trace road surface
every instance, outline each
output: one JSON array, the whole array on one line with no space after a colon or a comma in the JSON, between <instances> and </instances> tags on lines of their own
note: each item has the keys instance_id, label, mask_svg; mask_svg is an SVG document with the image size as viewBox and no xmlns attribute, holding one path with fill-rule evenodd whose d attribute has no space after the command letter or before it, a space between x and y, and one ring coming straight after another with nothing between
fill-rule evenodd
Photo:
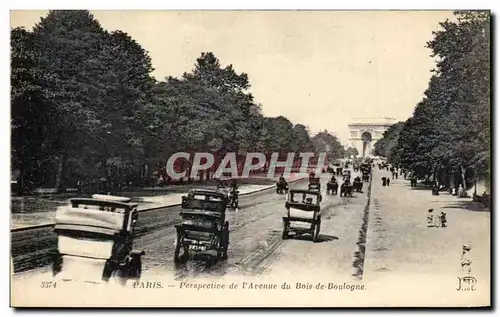
<instances>
[{"instance_id":1,"label":"road surface","mask_svg":"<svg viewBox=\"0 0 500 317\"><path fill-rule=\"evenodd\" d=\"M253 304L264 306L374 306L471 306L489 304L489 240L489 211L469 211L466 202L449 195L432 196L429 190L409 189L409 182L401 179L393 180L389 187L382 187L380 178L388 173L374 169L371 191L364 182L364 193L355 193L351 199L325 195L327 178L322 179L323 202L320 242L314 244L307 235L294 239L283 240L281 236L285 197L269 190L241 197L239 211L228 211L230 231L229 259L208 266L204 261L192 261L176 269L173 262L174 223L179 219L179 208L169 208L141 214L138 235L135 247L146 252L143 262L145 271L141 280L154 286L160 283L162 287L140 292L131 284L115 293L109 291L114 285L77 286L77 292L92 297L91 305L122 306L137 303L159 306L248 306ZM82 298L66 297L58 303L56 290L40 290L40 282L52 280L47 268L49 261L48 255L55 245L50 232L42 230L29 237L21 236L13 237L14 267L18 273L13 278L13 296L25 304L82 305ZM465 243L472 245L473 274L478 282L476 291L460 292L456 291L461 247ZM427 228L425 220L428 207L439 211L446 210L448 217L448 228ZM198 283L217 285L239 284L240 289L234 289L231 294L223 290L193 290L185 286ZM267 283L263 287L277 286L278 290L254 289L251 283ZM291 188L307 188L307 179L292 184ZM68 285L57 292L69 294ZM87 294L82 287L91 287ZM282 289L288 282L290 290ZM23 302L21 298L30 298L29 302Z\"/></svg>"},{"instance_id":2,"label":"road surface","mask_svg":"<svg viewBox=\"0 0 500 317\"><path fill-rule=\"evenodd\" d=\"M356 241L361 223L361 215L366 202L366 190L367 186L365 182L365 193L357 193L351 198L342 198L323 194L322 211L323 218L320 238L321 242L316 244L311 248L310 236L305 235L300 239L282 240L282 217L285 213L284 206L286 195L277 195L273 189L240 197L239 211L228 211L227 214L230 225L230 244L228 260L207 268L202 261L193 263L189 261L184 267L175 269L173 262L173 244L176 234L174 223L178 222L180 207L172 207L141 213L134 248L144 250L146 254L143 260L144 271L151 271L162 275L172 273L176 276L221 275L235 272L252 275L270 273L281 265L295 262L295 256L315 256L311 252L321 254L330 248L330 259L340 263L339 268L347 278L352 274L352 258L356 248ZM47 228L12 233L12 251L14 270L17 275L27 272L32 273L47 270L56 247L56 236ZM291 188L307 188L307 179L291 184ZM327 261L317 261L318 267L328 267ZM326 188L327 178L322 178L322 187Z\"/></svg>"}]
</instances>

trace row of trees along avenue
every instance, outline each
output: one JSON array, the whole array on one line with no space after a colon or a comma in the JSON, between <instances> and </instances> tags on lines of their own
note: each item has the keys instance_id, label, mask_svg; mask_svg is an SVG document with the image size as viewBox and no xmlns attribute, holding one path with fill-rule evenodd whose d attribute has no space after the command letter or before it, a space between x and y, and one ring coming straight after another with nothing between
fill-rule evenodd
<instances>
[{"instance_id":1,"label":"row of trees along avenue","mask_svg":"<svg viewBox=\"0 0 500 317\"><path fill-rule=\"evenodd\" d=\"M331 158L344 156L344 150L335 136L325 131L311 137L307 127L301 124L294 124L284 117L264 117L262 107L249 92L250 82L246 73L237 73L232 66L223 66L213 53L204 53L197 59L193 70L179 78L169 77L157 82L151 75L152 64L147 52L133 38L121 31L108 32L88 11L51 11L36 24L32 31L19 28L11 29L11 81L12 167L24 193L35 187L75 188L78 181L92 184L101 179L107 179L109 184L145 186L173 152L208 151L222 155L227 152L290 152L328 150Z\"/></svg>"},{"instance_id":2,"label":"row of trees along avenue","mask_svg":"<svg viewBox=\"0 0 500 317\"><path fill-rule=\"evenodd\" d=\"M412 117L405 121L393 125L375 145L375 154L386 157L390 162L412 171L418 178L434 182L438 181L450 188L461 186L468 189L472 188L477 179L488 181L490 174L490 12L456 12L454 21L449 20L442 23L439 31L434 32L434 37L427 45L437 59L437 65L423 98L416 106Z\"/></svg>"}]
</instances>

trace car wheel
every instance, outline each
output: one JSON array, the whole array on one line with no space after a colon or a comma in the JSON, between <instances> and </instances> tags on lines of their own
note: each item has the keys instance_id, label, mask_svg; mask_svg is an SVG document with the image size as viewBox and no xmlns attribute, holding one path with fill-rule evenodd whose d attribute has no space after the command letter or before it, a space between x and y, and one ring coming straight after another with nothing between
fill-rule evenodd
<instances>
[{"instance_id":1,"label":"car wheel","mask_svg":"<svg viewBox=\"0 0 500 317\"><path fill-rule=\"evenodd\" d=\"M285 221L283 222L283 226L282 239L284 239L285 240L289 238L289 223Z\"/></svg>"},{"instance_id":2,"label":"car wheel","mask_svg":"<svg viewBox=\"0 0 500 317\"><path fill-rule=\"evenodd\" d=\"M314 230L313 241L315 242L319 242L319 238L321 223L321 219L318 219L318 221L315 226Z\"/></svg>"},{"instance_id":3,"label":"car wheel","mask_svg":"<svg viewBox=\"0 0 500 317\"><path fill-rule=\"evenodd\" d=\"M215 237L216 239L216 241L213 247L216 251L216 257L213 262L214 264L215 262L216 261L222 259L224 249L223 240L224 236L223 238L224 233L222 232L221 231L220 235Z\"/></svg>"},{"instance_id":4,"label":"car wheel","mask_svg":"<svg viewBox=\"0 0 500 317\"><path fill-rule=\"evenodd\" d=\"M225 241L223 248L222 256L221 259L223 260L227 260L228 258L228 254L229 236L229 231L227 231L225 235L226 236Z\"/></svg>"},{"instance_id":5,"label":"car wheel","mask_svg":"<svg viewBox=\"0 0 500 317\"><path fill-rule=\"evenodd\" d=\"M177 263L181 263L180 251L181 247L180 238L179 234L177 234L175 242L174 258L174 262Z\"/></svg>"},{"instance_id":6,"label":"car wheel","mask_svg":"<svg viewBox=\"0 0 500 317\"><path fill-rule=\"evenodd\" d=\"M117 269L115 269L111 274L109 281L113 284L122 285L122 286L126 285L127 280L124 272L123 269L119 268Z\"/></svg>"},{"instance_id":7,"label":"car wheel","mask_svg":"<svg viewBox=\"0 0 500 317\"><path fill-rule=\"evenodd\" d=\"M140 258L132 259L129 270L129 275L130 277L135 279L139 279L142 273L142 262Z\"/></svg>"}]
</instances>

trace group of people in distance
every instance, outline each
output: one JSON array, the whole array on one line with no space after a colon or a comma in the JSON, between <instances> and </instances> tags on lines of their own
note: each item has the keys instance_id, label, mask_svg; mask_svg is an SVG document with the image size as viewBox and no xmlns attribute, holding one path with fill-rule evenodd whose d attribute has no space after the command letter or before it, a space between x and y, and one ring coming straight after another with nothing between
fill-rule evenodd
<instances>
[{"instance_id":1,"label":"group of people in distance","mask_svg":"<svg viewBox=\"0 0 500 317\"><path fill-rule=\"evenodd\" d=\"M386 177L382 177L382 186L389 186L390 184L390 178Z\"/></svg>"}]
</instances>

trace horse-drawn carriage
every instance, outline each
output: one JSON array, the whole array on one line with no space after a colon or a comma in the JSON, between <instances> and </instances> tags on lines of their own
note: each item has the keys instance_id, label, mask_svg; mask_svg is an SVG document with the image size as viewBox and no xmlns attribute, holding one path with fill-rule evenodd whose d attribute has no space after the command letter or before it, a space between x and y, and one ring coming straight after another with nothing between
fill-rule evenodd
<instances>
[{"instance_id":1,"label":"horse-drawn carriage","mask_svg":"<svg viewBox=\"0 0 500 317\"><path fill-rule=\"evenodd\" d=\"M289 193L288 192L289 188L288 184L284 178L279 178L281 179L277 181L276 186L276 190L277 194Z\"/></svg>"},{"instance_id":2,"label":"horse-drawn carriage","mask_svg":"<svg viewBox=\"0 0 500 317\"><path fill-rule=\"evenodd\" d=\"M360 170L362 174L362 181L365 182L369 182L371 171L372 168L370 164L366 163L364 163L360 166Z\"/></svg>"},{"instance_id":3,"label":"horse-drawn carriage","mask_svg":"<svg viewBox=\"0 0 500 317\"><path fill-rule=\"evenodd\" d=\"M353 182L353 190L355 190L357 192L362 192L363 184L362 180L358 177L356 177Z\"/></svg>"},{"instance_id":4,"label":"horse-drawn carriage","mask_svg":"<svg viewBox=\"0 0 500 317\"><path fill-rule=\"evenodd\" d=\"M59 207L56 212L54 231L57 235L57 250L52 268L53 276L63 281L76 281L96 283L107 282L114 282L124 285L129 279L136 280L140 278L142 270L141 258L144 252L133 249L133 237L138 218L137 204L130 203L131 198L103 195L93 195L92 198L75 198L70 200L70 206Z\"/></svg>"},{"instance_id":5,"label":"horse-drawn carriage","mask_svg":"<svg viewBox=\"0 0 500 317\"><path fill-rule=\"evenodd\" d=\"M352 197L353 193L353 186L350 182L350 181L345 180L344 183L342 183L340 190L340 196L343 197Z\"/></svg>"},{"instance_id":6,"label":"horse-drawn carriage","mask_svg":"<svg viewBox=\"0 0 500 317\"><path fill-rule=\"evenodd\" d=\"M339 185L337 181L333 176L332 179L329 180L327 184L327 189L326 187L327 194L337 195L338 191L338 189Z\"/></svg>"},{"instance_id":7,"label":"horse-drawn carriage","mask_svg":"<svg viewBox=\"0 0 500 317\"><path fill-rule=\"evenodd\" d=\"M317 242L319 240L319 236L321 224L321 215L320 204L322 197L319 192L306 190L290 190L287 201L285 205L288 214L283 218L283 229L282 238L287 240L290 236L290 233L295 233L297 235L308 233L312 235L313 241Z\"/></svg>"},{"instance_id":8,"label":"horse-drawn carriage","mask_svg":"<svg viewBox=\"0 0 500 317\"><path fill-rule=\"evenodd\" d=\"M363 171L362 174L362 182L369 182L370 176L370 172L367 171Z\"/></svg>"},{"instance_id":9,"label":"horse-drawn carriage","mask_svg":"<svg viewBox=\"0 0 500 317\"><path fill-rule=\"evenodd\" d=\"M182 223L175 225L177 233L175 242L174 259L174 263L180 263L200 253L208 255L213 259L227 259L227 255L229 242L229 224L225 216L226 207L228 200L227 196L218 191L208 190L194 189L189 191L188 195L182 197L181 211ZM179 253L183 251L182 255Z\"/></svg>"},{"instance_id":10,"label":"horse-drawn carriage","mask_svg":"<svg viewBox=\"0 0 500 317\"><path fill-rule=\"evenodd\" d=\"M237 188L236 180L234 179L230 180L230 184L228 184L228 182L224 180L219 180L219 181L217 185L217 190L226 194L227 196L227 206L229 206L234 209L237 209L239 204L239 192L237 189Z\"/></svg>"}]
</instances>

